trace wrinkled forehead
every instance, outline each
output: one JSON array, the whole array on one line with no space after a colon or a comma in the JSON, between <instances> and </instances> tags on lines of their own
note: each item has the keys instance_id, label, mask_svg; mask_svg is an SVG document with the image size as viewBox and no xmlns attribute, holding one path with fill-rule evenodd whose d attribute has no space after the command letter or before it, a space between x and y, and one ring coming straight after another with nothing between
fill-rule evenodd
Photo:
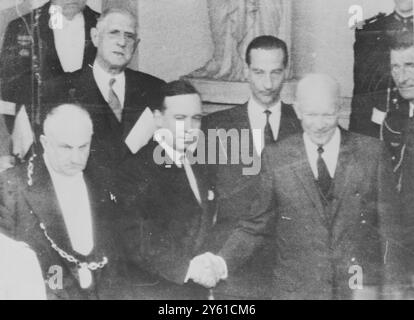
<instances>
[{"instance_id":1,"label":"wrinkled forehead","mask_svg":"<svg viewBox=\"0 0 414 320\"><path fill-rule=\"evenodd\" d=\"M100 23L104 29L109 30L117 30L134 33L136 34L137 32L137 27L138 27L136 19L131 15L125 12L126 13L118 12L108 14Z\"/></svg>"}]
</instances>

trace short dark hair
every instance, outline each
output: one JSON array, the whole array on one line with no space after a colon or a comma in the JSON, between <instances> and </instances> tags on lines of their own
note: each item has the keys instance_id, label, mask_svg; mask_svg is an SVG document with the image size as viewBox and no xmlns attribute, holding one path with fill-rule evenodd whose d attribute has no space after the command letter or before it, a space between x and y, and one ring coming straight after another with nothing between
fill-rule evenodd
<instances>
[{"instance_id":1,"label":"short dark hair","mask_svg":"<svg viewBox=\"0 0 414 320\"><path fill-rule=\"evenodd\" d=\"M282 50L284 54L283 64L286 69L289 61L287 45L284 41L276 37L269 35L263 35L256 38L251 41L246 50L245 60L248 66L251 62L251 51L255 49L263 49L267 50L278 49Z\"/></svg>"},{"instance_id":2,"label":"short dark hair","mask_svg":"<svg viewBox=\"0 0 414 320\"><path fill-rule=\"evenodd\" d=\"M397 35L389 37L389 47L390 51L395 51L408 49L412 47L414 47L414 36L412 32L406 31L407 32L398 33Z\"/></svg>"},{"instance_id":3,"label":"short dark hair","mask_svg":"<svg viewBox=\"0 0 414 320\"><path fill-rule=\"evenodd\" d=\"M185 80L176 80L165 84L161 87L160 92L160 99L158 104L158 108L161 112L165 110L165 98L168 97L191 94L196 94L201 97L200 93L197 90L189 81Z\"/></svg>"}]
</instances>

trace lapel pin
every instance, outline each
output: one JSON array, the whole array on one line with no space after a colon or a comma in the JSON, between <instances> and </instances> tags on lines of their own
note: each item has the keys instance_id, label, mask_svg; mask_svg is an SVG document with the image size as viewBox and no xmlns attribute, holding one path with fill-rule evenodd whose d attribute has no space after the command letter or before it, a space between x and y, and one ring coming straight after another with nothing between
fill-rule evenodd
<instances>
[{"instance_id":1,"label":"lapel pin","mask_svg":"<svg viewBox=\"0 0 414 320\"><path fill-rule=\"evenodd\" d=\"M215 195L213 190L208 190L208 199L209 201L213 201L215 199Z\"/></svg>"}]
</instances>

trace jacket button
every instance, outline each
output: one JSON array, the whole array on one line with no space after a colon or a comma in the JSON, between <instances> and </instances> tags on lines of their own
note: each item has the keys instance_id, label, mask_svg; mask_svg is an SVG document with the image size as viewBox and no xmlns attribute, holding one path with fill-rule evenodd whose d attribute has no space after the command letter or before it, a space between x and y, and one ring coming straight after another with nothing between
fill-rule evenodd
<instances>
[{"instance_id":1,"label":"jacket button","mask_svg":"<svg viewBox=\"0 0 414 320\"><path fill-rule=\"evenodd\" d=\"M352 263L356 262L356 258L354 256L351 260L351 262L354 262Z\"/></svg>"},{"instance_id":2,"label":"jacket button","mask_svg":"<svg viewBox=\"0 0 414 320\"><path fill-rule=\"evenodd\" d=\"M356 192L355 195L356 197L360 197L360 193L358 192Z\"/></svg>"},{"instance_id":3,"label":"jacket button","mask_svg":"<svg viewBox=\"0 0 414 320\"><path fill-rule=\"evenodd\" d=\"M366 220L362 220L361 222L362 224L366 224Z\"/></svg>"}]
</instances>

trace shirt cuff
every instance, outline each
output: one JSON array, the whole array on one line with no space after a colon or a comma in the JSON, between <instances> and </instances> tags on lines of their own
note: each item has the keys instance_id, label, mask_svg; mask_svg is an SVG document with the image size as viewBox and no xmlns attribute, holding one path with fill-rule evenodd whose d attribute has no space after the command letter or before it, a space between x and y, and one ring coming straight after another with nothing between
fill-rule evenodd
<instances>
[{"instance_id":1,"label":"shirt cuff","mask_svg":"<svg viewBox=\"0 0 414 320\"><path fill-rule=\"evenodd\" d=\"M224 259L225 258L219 257L221 256L216 256L217 260L217 261L220 265L221 270L220 279L222 280L226 280L228 277L228 270L227 265Z\"/></svg>"}]
</instances>

